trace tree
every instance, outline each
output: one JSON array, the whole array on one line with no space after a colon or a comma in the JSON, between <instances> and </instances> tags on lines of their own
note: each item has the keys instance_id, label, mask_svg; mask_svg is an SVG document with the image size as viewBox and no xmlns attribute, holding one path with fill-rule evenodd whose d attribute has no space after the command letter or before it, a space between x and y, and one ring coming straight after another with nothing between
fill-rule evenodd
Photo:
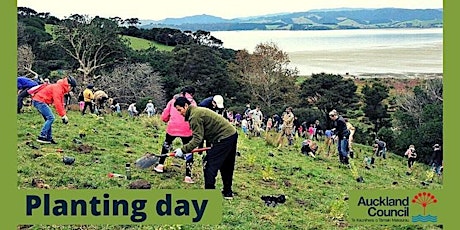
<instances>
[{"instance_id":1,"label":"tree","mask_svg":"<svg viewBox=\"0 0 460 230\"><path fill-rule=\"evenodd\" d=\"M27 44L27 38L26 27L24 23L20 22L18 22L17 25L17 44L18 48L23 45Z\"/></svg>"},{"instance_id":2,"label":"tree","mask_svg":"<svg viewBox=\"0 0 460 230\"><path fill-rule=\"evenodd\" d=\"M178 44L177 40L183 41L185 37L185 43L182 44L189 44L188 40L189 42L188 36L187 36L180 31L181 30L170 28L159 28L157 29L151 29L151 34L155 37L152 39L148 39L150 40L154 40L162 44L169 46L175 46ZM150 37L152 36L147 36Z\"/></svg>"},{"instance_id":3,"label":"tree","mask_svg":"<svg viewBox=\"0 0 460 230\"><path fill-rule=\"evenodd\" d=\"M138 18L130 18L123 20L122 24L127 24L129 26L137 26L135 25L140 24L140 23ZM117 22L119 21L117 18Z\"/></svg>"},{"instance_id":4,"label":"tree","mask_svg":"<svg viewBox=\"0 0 460 230\"><path fill-rule=\"evenodd\" d=\"M395 140L396 144L396 153L402 154L408 145L412 144L416 146L417 152L417 159L423 162L429 163L433 145L438 144L442 145L443 141L443 88L442 79L433 79L427 80L424 85L414 87L413 92L401 96L397 98L398 110L394 113L395 123L395 127L397 139Z\"/></svg>"},{"instance_id":5,"label":"tree","mask_svg":"<svg viewBox=\"0 0 460 230\"><path fill-rule=\"evenodd\" d=\"M111 97L117 99L117 101L123 104L129 104L131 103L147 97L152 98L157 106L165 106L165 100L164 91L161 85L161 80L159 75L153 71L150 65L143 63L135 63L133 64L120 64L115 67L112 72L102 74L102 76L97 80L96 85L101 86L100 88L106 92Z\"/></svg>"},{"instance_id":6,"label":"tree","mask_svg":"<svg viewBox=\"0 0 460 230\"><path fill-rule=\"evenodd\" d=\"M17 73L22 76L25 75L30 72L28 69L31 69L33 64L35 60L35 56L32 51L32 49L29 45L25 44L20 46L19 46L17 50Z\"/></svg>"},{"instance_id":7,"label":"tree","mask_svg":"<svg viewBox=\"0 0 460 230\"><path fill-rule=\"evenodd\" d=\"M422 115L423 109L426 105L431 104L443 104L443 82L441 78L438 79L434 79L428 80L424 85L415 87L412 93L408 93L401 96L396 99L397 105L400 111L408 115L408 119L414 119L414 127L416 128L420 126L423 122ZM399 124L403 126L409 123L402 122L403 123ZM400 121L404 121L404 119Z\"/></svg>"},{"instance_id":8,"label":"tree","mask_svg":"<svg viewBox=\"0 0 460 230\"><path fill-rule=\"evenodd\" d=\"M192 33L192 35L191 35L196 43L200 45L205 45L207 46L221 48L223 44L224 43L220 40L211 35L211 33L207 31L199 30L195 31L197 32Z\"/></svg>"},{"instance_id":9,"label":"tree","mask_svg":"<svg viewBox=\"0 0 460 230\"><path fill-rule=\"evenodd\" d=\"M124 20L121 18L117 16L115 17L110 17L109 19L113 21L119 25L119 26L124 24Z\"/></svg>"},{"instance_id":10,"label":"tree","mask_svg":"<svg viewBox=\"0 0 460 230\"><path fill-rule=\"evenodd\" d=\"M282 51L276 44L272 42L258 44L255 49L252 55L246 50L239 51L236 55L235 65L231 65L232 70L241 83L244 87L242 90L249 92L251 96L251 103L259 104L265 111L270 109L291 106L297 103L298 88L295 83L298 70L287 67L290 61L286 52Z\"/></svg>"},{"instance_id":11,"label":"tree","mask_svg":"<svg viewBox=\"0 0 460 230\"><path fill-rule=\"evenodd\" d=\"M39 47L40 43L52 40L52 36L46 32L45 27L45 22L40 18L36 16L30 16L23 18L18 15L18 46L26 43L31 46L32 50L35 52L38 47Z\"/></svg>"},{"instance_id":12,"label":"tree","mask_svg":"<svg viewBox=\"0 0 460 230\"><path fill-rule=\"evenodd\" d=\"M69 60L65 59L69 56L64 53L63 49L55 44L51 35L45 30L45 23L54 23L58 21L47 13L37 13L31 10L27 10L18 11L18 62L18 74L23 75L26 71L25 66L29 69L33 69L43 76L48 76L52 70L67 68L69 67ZM33 54L33 58L29 57Z\"/></svg>"},{"instance_id":13,"label":"tree","mask_svg":"<svg viewBox=\"0 0 460 230\"><path fill-rule=\"evenodd\" d=\"M95 73L100 69L117 62L123 59L124 52L127 48L122 37L119 34L119 28L116 22L108 19L97 17L92 19L85 16L77 15L73 15L62 21L55 29L56 41L77 63L77 70L82 73L83 83L88 82L90 75L95 79L99 77Z\"/></svg>"},{"instance_id":14,"label":"tree","mask_svg":"<svg viewBox=\"0 0 460 230\"><path fill-rule=\"evenodd\" d=\"M172 98L174 94L178 93L178 89L181 85L181 80L177 76L175 72L174 65L175 61L173 52L165 51L158 51L155 47L151 47L144 50L139 50L130 52L129 60L134 63L148 63L152 68L153 72L157 73L161 76L161 80L165 94L166 99Z\"/></svg>"},{"instance_id":15,"label":"tree","mask_svg":"<svg viewBox=\"0 0 460 230\"><path fill-rule=\"evenodd\" d=\"M318 108L322 113L326 119L328 119L327 114L333 109L335 109L341 113L345 113L349 110L355 109L359 100L356 91L357 87L352 79L345 79L339 75L321 73L319 74L312 74L312 76L301 83L301 91L300 96L302 99L301 105L306 106L313 106Z\"/></svg>"},{"instance_id":16,"label":"tree","mask_svg":"<svg viewBox=\"0 0 460 230\"><path fill-rule=\"evenodd\" d=\"M36 61L34 64L34 68L42 75L50 75L51 71L60 70L71 70L75 62L65 51L62 47L58 45L54 42L50 41L50 42L39 43L41 44L34 51L36 57Z\"/></svg>"},{"instance_id":17,"label":"tree","mask_svg":"<svg viewBox=\"0 0 460 230\"><path fill-rule=\"evenodd\" d=\"M389 127L389 114L387 113L388 105L384 104L384 100L389 97L389 91L388 87L379 82L377 82L371 85L365 85L362 90L364 97L364 106L363 110L365 115L374 126L374 132L376 133L383 127Z\"/></svg>"},{"instance_id":18,"label":"tree","mask_svg":"<svg viewBox=\"0 0 460 230\"><path fill-rule=\"evenodd\" d=\"M218 94L222 95L226 100L226 105L230 104L228 99L234 98L236 94L237 84L233 78L229 77L227 66L228 62L221 58L221 53L217 50L207 46L193 44L189 45L179 45L173 50L174 60L173 67L175 75L173 75L177 80L172 84L176 87L182 87L187 85L194 86L197 92L195 96L197 100L213 95Z\"/></svg>"},{"instance_id":19,"label":"tree","mask_svg":"<svg viewBox=\"0 0 460 230\"><path fill-rule=\"evenodd\" d=\"M23 17L30 17L38 15L36 14L38 13L34 10L30 8L26 7L19 7L18 6L17 11L18 16Z\"/></svg>"}]
</instances>

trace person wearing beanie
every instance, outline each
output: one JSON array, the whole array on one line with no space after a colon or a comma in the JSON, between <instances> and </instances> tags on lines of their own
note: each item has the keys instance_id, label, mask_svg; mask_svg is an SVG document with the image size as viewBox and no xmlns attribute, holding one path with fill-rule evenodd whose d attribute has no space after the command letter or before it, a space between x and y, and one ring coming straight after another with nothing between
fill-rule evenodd
<instances>
[{"instance_id":1,"label":"person wearing beanie","mask_svg":"<svg viewBox=\"0 0 460 230\"><path fill-rule=\"evenodd\" d=\"M32 96L32 104L40 113L44 117L45 122L37 139L37 141L41 143L52 144L57 144L52 135L52 125L55 119L54 115L49 105L53 104L57 113L61 117L64 124L68 124L68 119L64 105L64 95L75 89L75 87L78 85L73 77L69 76L59 80L53 84L49 84L39 91Z\"/></svg>"}]
</instances>

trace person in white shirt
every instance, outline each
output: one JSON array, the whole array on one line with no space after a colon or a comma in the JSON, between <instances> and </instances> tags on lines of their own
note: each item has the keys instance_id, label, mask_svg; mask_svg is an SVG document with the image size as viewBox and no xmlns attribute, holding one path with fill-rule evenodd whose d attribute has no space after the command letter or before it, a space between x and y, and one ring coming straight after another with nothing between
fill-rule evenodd
<instances>
[{"instance_id":1,"label":"person in white shirt","mask_svg":"<svg viewBox=\"0 0 460 230\"><path fill-rule=\"evenodd\" d=\"M244 134L247 135L248 133L248 123L247 119L249 118L246 118L242 119L241 123L241 127Z\"/></svg>"},{"instance_id":2,"label":"person in white shirt","mask_svg":"<svg viewBox=\"0 0 460 230\"><path fill-rule=\"evenodd\" d=\"M260 136L262 122L263 118L263 114L260 110L260 107L258 106L256 106L256 109L250 111L249 113L251 118L252 118L254 131L257 136Z\"/></svg>"},{"instance_id":3,"label":"person in white shirt","mask_svg":"<svg viewBox=\"0 0 460 230\"><path fill-rule=\"evenodd\" d=\"M128 108L128 112L131 118L132 117L137 116L138 114L138 112L136 106L136 102L134 102L130 104Z\"/></svg>"},{"instance_id":4,"label":"person in white shirt","mask_svg":"<svg viewBox=\"0 0 460 230\"><path fill-rule=\"evenodd\" d=\"M149 100L144 110L145 111L147 112L148 116L149 117L153 116L155 113L155 108L153 102L152 104L152 100Z\"/></svg>"}]
</instances>

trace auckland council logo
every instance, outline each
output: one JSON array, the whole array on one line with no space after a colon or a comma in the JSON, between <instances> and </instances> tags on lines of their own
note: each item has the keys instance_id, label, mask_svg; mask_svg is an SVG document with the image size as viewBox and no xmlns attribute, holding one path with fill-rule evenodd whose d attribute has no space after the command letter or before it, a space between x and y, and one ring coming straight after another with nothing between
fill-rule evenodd
<instances>
[{"instance_id":1,"label":"auckland council logo","mask_svg":"<svg viewBox=\"0 0 460 230\"><path fill-rule=\"evenodd\" d=\"M423 207L423 215L420 214L416 216L412 216L412 222L437 222L437 216L433 216L428 213L427 215L427 208L429 205L436 204L438 201L434 195L428 192L420 192L414 196L411 202L415 204L417 204Z\"/></svg>"}]
</instances>

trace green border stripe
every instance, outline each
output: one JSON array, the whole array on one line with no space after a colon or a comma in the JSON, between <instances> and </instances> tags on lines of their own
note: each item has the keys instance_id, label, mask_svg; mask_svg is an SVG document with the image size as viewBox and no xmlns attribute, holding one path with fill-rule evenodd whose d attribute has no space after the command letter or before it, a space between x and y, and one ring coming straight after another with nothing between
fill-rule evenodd
<instances>
[{"instance_id":1,"label":"green border stripe","mask_svg":"<svg viewBox=\"0 0 460 230\"><path fill-rule=\"evenodd\" d=\"M455 147L458 136L454 134L454 127L458 127L458 116L455 118L455 107L457 103L453 103L454 98L458 98L458 93L459 77L457 76L459 72L459 65L457 61L459 51L457 43L458 41L458 31L456 34L454 29L458 28L458 10L459 3L454 1L444 1L444 13L443 17L444 21L444 58L444 98L451 98L448 100L444 101L444 132L443 137L444 141L443 145L445 162L444 185L445 194L444 199L449 201L443 213L445 221L444 229L453 229L458 228L457 224L458 215L454 210L459 209L456 205L458 198L455 193L458 191L458 183L457 183L460 167L456 166L460 160L458 151Z\"/></svg>"},{"instance_id":2,"label":"green border stripe","mask_svg":"<svg viewBox=\"0 0 460 230\"><path fill-rule=\"evenodd\" d=\"M2 36L0 36L1 56L0 69L2 70L1 85L2 110L2 146L1 150L2 160L1 175L3 176L2 181L2 200L0 209L2 221L1 225L2 229L16 229L17 225L17 219L16 210L18 212L16 198L17 191L16 156L16 145L17 139L15 106L16 108L16 92L15 88L17 75L16 70L17 61L16 48L17 35L16 16L16 1L6 0L0 2L1 13L0 14L0 20L2 23Z\"/></svg>"}]
</instances>

